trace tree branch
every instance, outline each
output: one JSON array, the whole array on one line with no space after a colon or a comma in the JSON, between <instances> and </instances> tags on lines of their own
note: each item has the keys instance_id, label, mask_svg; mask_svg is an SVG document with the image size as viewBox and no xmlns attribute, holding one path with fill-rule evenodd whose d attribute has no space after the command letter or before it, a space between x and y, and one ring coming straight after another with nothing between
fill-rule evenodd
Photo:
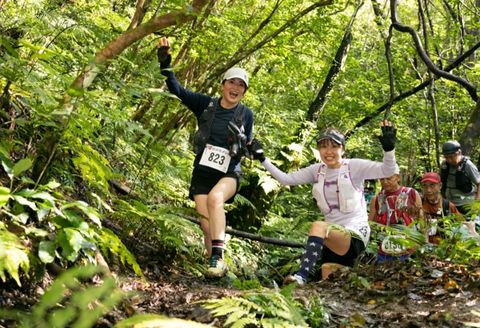
<instances>
[{"instance_id":1,"label":"tree branch","mask_svg":"<svg viewBox=\"0 0 480 328\"><path fill-rule=\"evenodd\" d=\"M357 5L346 28L344 35L341 41L326 77L319 92L314 100L310 105L306 117L307 121L316 122L327 102L329 93L333 87L334 83L346 60L352 40L352 28L359 10L363 5L363 0L357 4Z\"/></svg>"},{"instance_id":2,"label":"tree branch","mask_svg":"<svg viewBox=\"0 0 480 328\"><path fill-rule=\"evenodd\" d=\"M361 120L349 131L345 135L346 137L350 137L356 129L365 125L384 111L391 104L387 103L381 106L371 114L366 116ZM466 52L461 55L453 62L445 68L445 71L450 71L459 66L463 61L471 56L476 50L480 48L480 42L476 44ZM423 82L412 89L397 96L393 100L392 104L393 104L411 96L422 90L426 87L431 83L432 79L428 79ZM438 77L432 78L437 79Z\"/></svg>"},{"instance_id":3,"label":"tree branch","mask_svg":"<svg viewBox=\"0 0 480 328\"><path fill-rule=\"evenodd\" d=\"M304 248L304 244L298 242L287 240L282 240L270 237L267 237L246 232L230 228L226 228L226 233L236 236L265 243L295 248ZM195 217L184 215L179 215L182 217L190 221L200 225L200 220Z\"/></svg>"},{"instance_id":4,"label":"tree branch","mask_svg":"<svg viewBox=\"0 0 480 328\"><path fill-rule=\"evenodd\" d=\"M422 43L416 31L412 28L408 26L402 24L398 21L397 16L397 0L391 0L390 4L392 25L397 31L408 33L412 36L417 52L429 70L433 72L436 75L457 83L463 86L468 92L473 100L476 102L478 101L478 96L477 91L475 86L465 79L438 68L431 60L423 48Z\"/></svg>"},{"instance_id":5,"label":"tree branch","mask_svg":"<svg viewBox=\"0 0 480 328\"><path fill-rule=\"evenodd\" d=\"M208 88L212 86L214 82L218 80L222 73L229 68L237 64L242 60L246 58L253 53L260 49L266 44L270 42L277 36L283 32L292 25L296 23L304 16L315 9L321 7L328 5L333 3L333 0L320 0L302 11L291 18L284 24L279 28L271 34L267 36L249 49L242 52L237 52L236 56L232 56L224 65L218 67L214 70L212 72L207 79L207 83L205 84L204 88Z\"/></svg>"},{"instance_id":6,"label":"tree branch","mask_svg":"<svg viewBox=\"0 0 480 328\"><path fill-rule=\"evenodd\" d=\"M136 7L136 9L129 26L128 26L127 30L130 30L137 27L142 22L144 17L150 6L152 0L137 0Z\"/></svg>"},{"instance_id":7,"label":"tree branch","mask_svg":"<svg viewBox=\"0 0 480 328\"><path fill-rule=\"evenodd\" d=\"M387 60L387 64L389 76L389 88L390 92L389 101L388 101L384 116L384 120L388 120L395 96L395 82L393 68L392 59L391 46L391 42L393 35L393 27L394 26L390 25L387 37L385 41L385 55Z\"/></svg>"}]
</instances>

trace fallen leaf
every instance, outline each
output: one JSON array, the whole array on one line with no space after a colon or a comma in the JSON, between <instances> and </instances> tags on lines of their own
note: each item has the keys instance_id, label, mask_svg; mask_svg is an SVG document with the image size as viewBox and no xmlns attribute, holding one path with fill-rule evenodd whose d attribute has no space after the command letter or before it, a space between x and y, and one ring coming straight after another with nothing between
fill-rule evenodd
<instances>
[{"instance_id":1,"label":"fallen leaf","mask_svg":"<svg viewBox=\"0 0 480 328\"><path fill-rule=\"evenodd\" d=\"M459 289L459 286L454 280L450 279L445 283L444 288L445 289L447 290L452 289Z\"/></svg>"},{"instance_id":2,"label":"fallen leaf","mask_svg":"<svg viewBox=\"0 0 480 328\"><path fill-rule=\"evenodd\" d=\"M364 327L366 323L366 321L363 315L357 312L350 316L350 323L351 327Z\"/></svg>"},{"instance_id":3,"label":"fallen leaf","mask_svg":"<svg viewBox=\"0 0 480 328\"><path fill-rule=\"evenodd\" d=\"M373 288L378 289L384 289L385 287L385 282L383 281L375 281L373 284Z\"/></svg>"}]
</instances>

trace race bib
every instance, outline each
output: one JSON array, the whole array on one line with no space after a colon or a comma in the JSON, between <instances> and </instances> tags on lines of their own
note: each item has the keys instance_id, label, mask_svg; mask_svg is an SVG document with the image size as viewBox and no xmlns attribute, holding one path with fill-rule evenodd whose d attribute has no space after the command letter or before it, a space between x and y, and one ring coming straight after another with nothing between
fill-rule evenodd
<instances>
[{"instance_id":1,"label":"race bib","mask_svg":"<svg viewBox=\"0 0 480 328\"><path fill-rule=\"evenodd\" d=\"M225 173L227 172L231 159L231 157L228 150L220 147L207 144L204 149L202 156L199 163L201 165L206 166Z\"/></svg>"},{"instance_id":2,"label":"race bib","mask_svg":"<svg viewBox=\"0 0 480 328\"><path fill-rule=\"evenodd\" d=\"M391 255L399 255L405 253L406 253L406 247L400 244L398 240L403 238L402 236L398 235L394 235L390 236L386 236L383 240L381 246L381 250L385 253Z\"/></svg>"}]
</instances>

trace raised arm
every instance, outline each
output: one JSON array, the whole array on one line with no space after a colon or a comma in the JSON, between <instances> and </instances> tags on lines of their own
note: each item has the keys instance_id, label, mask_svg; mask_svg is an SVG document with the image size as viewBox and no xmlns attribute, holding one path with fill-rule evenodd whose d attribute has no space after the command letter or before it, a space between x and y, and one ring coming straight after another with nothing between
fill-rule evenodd
<instances>
[{"instance_id":1,"label":"raised arm","mask_svg":"<svg viewBox=\"0 0 480 328\"><path fill-rule=\"evenodd\" d=\"M199 117L203 111L208 105L212 98L201 93L194 92L183 87L176 78L171 66L172 58L170 50L170 44L167 38L161 38L157 46L157 56L161 71L161 74L167 77L165 81L170 92L178 97L182 102L185 105L194 112L197 117Z\"/></svg>"},{"instance_id":2,"label":"raised arm","mask_svg":"<svg viewBox=\"0 0 480 328\"><path fill-rule=\"evenodd\" d=\"M285 185L295 185L311 183L315 182L315 177L317 173L320 164L315 164L310 166L291 173L286 173L282 171L277 167L265 156L263 148L259 140L253 139L249 146L249 150L251 155L257 160L261 162L264 167L280 184Z\"/></svg>"}]
</instances>

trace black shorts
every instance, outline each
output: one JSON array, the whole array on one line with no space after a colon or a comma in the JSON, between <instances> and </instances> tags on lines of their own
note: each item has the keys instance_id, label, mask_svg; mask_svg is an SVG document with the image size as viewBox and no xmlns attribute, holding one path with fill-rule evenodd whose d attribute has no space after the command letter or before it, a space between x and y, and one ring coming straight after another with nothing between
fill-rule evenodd
<instances>
[{"instance_id":1,"label":"black shorts","mask_svg":"<svg viewBox=\"0 0 480 328\"><path fill-rule=\"evenodd\" d=\"M322 250L322 254L319 263L320 265L324 263L335 263L340 264L346 266L353 267L354 263L356 259L366 248L364 243L360 239L352 237L351 240L350 246L346 254L342 255L339 255L330 250L329 248L324 246Z\"/></svg>"},{"instance_id":2,"label":"black shorts","mask_svg":"<svg viewBox=\"0 0 480 328\"><path fill-rule=\"evenodd\" d=\"M189 190L189 199L194 200L193 196L202 194L207 195L213 188L218 182L221 178L228 177L233 177L236 181L236 191L238 191L240 184L240 172L233 172L221 173L200 171L194 169L192 175L191 183ZM226 201L226 203L233 203L235 195L234 194L231 198Z\"/></svg>"}]
</instances>

